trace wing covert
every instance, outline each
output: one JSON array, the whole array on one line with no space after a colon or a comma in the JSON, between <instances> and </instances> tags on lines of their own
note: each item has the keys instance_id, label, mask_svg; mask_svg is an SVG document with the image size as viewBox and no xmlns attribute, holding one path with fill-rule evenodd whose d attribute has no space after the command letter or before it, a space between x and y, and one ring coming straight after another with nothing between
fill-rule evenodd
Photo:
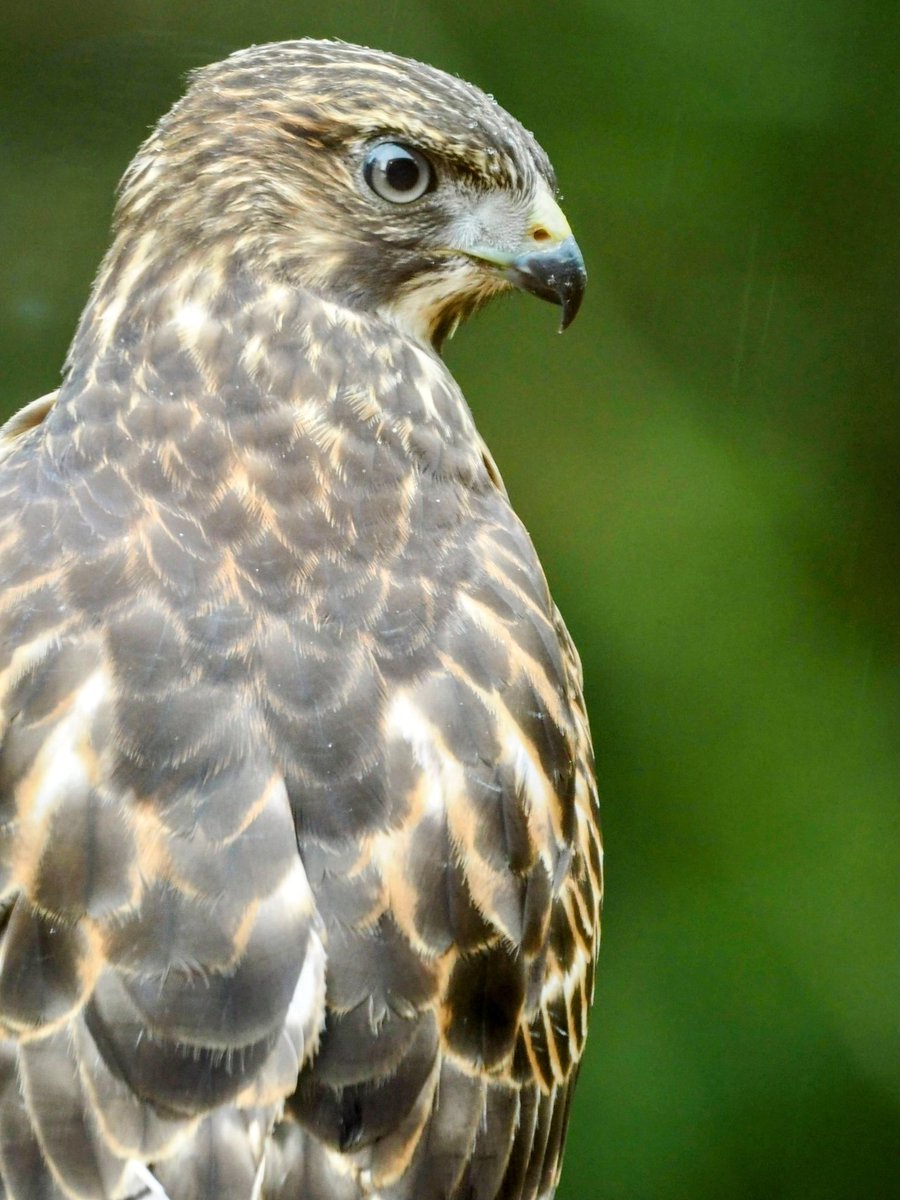
<instances>
[{"instance_id":1,"label":"wing covert","mask_svg":"<svg viewBox=\"0 0 900 1200\"><path fill-rule=\"evenodd\" d=\"M63 490L48 468L42 442L23 430L1 466L0 489L6 502L0 522L0 571L8 584L0 599L0 854L3 914L0 948L0 1030L5 1035L2 1083L5 1096L0 1148L11 1196L31 1196L38 1185L85 1197L125 1195L139 1163L170 1154L212 1107L233 1101L258 1106L265 1127L316 1045L323 1014L325 954L318 915L298 850L287 789L251 688L235 689L210 667L210 638L198 639L162 587L148 594L136 586L153 551L152 514L128 503L123 470L97 471L82 486ZM107 574L85 571L96 554L121 556L131 573L128 586L110 587ZM22 495L31 500L24 528L16 522ZM38 1159L26 1149L36 1139Z\"/></svg>"}]
</instances>

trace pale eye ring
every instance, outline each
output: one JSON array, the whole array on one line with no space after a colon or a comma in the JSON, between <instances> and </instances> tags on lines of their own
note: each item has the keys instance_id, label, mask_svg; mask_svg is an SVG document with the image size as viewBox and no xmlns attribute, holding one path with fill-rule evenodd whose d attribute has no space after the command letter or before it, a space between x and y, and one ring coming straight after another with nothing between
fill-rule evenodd
<instances>
[{"instance_id":1,"label":"pale eye ring","mask_svg":"<svg viewBox=\"0 0 900 1200\"><path fill-rule=\"evenodd\" d=\"M363 168L363 174L366 184L381 198L394 204L408 204L420 198L435 186L435 172L430 162L420 151L400 143L382 142L370 149L366 156Z\"/></svg>"}]
</instances>

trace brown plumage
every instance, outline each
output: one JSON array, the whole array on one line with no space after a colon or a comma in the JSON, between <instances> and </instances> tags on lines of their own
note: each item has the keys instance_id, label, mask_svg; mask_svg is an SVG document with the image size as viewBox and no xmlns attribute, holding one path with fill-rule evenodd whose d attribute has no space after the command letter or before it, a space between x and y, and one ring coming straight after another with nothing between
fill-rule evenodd
<instances>
[{"instance_id":1,"label":"brown plumage","mask_svg":"<svg viewBox=\"0 0 900 1200\"><path fill-rule=\"evenodd\" d=\"M438 348L460 319L510 283L558 301L571 320L585 279L546 157L529 134L479 91L428 67L339 43L298 42L247 50L203 71L137 155L122 184L112 244L79 327L59 392L26 408L0 435L0 880L0 1195L14 1199L164 1197L175 1200L531 1200L553 1196L590 1002L601 893L601 857L591 751L578 661L532 548Z\"/></svg>"}]
</instances>

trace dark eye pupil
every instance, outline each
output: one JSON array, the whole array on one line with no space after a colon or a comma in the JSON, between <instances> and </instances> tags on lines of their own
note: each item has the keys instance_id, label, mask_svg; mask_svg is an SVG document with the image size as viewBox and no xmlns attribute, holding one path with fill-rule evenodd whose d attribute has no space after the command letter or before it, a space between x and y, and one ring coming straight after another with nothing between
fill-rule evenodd
<instances>
[{"instance_id":1,"label":"dark eye pupil","mask_svg":"<svg viewBox=\"0 0 900 1200\"><path fill-rule=\"evenodd\" d=\"M384 200L396 204L406 204L416 201L435 186L435 176L433 168L428 159L418 150L393 142L383 142L371 148L364 161L363 176L368 187Z\"/></svg>"},{"instance_id":2,"label":"dark eye pupil","mask_svg":"<svg viewBox=\"0 0 900 1200\"><path fill-rule=\"evenodd\" d=\"M413 158L409 156L393 158L385 164L384 170L386 180L390 187L401 192L411 190L419 183L420 171L419 166Z\"/></svg>"}]
</instances>

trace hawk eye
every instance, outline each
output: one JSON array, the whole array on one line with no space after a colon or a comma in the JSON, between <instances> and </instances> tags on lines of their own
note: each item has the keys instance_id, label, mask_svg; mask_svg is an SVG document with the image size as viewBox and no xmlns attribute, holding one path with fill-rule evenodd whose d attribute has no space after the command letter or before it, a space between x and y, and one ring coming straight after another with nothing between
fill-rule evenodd
<instances>
[{"instance_id":1,"label":"hawk eye","mask_svg":"<svg viewBox=\"0 0 900 1200\"><path fill-rule=\"evenodd\" d=\"M435 178L434 169L426 157L417 150L399 143L385 142L372 148L366 156L363 172L366 183L380 198L396 204L405 204L417 200L434 186Z\"/></svg>"}]
</instances>

